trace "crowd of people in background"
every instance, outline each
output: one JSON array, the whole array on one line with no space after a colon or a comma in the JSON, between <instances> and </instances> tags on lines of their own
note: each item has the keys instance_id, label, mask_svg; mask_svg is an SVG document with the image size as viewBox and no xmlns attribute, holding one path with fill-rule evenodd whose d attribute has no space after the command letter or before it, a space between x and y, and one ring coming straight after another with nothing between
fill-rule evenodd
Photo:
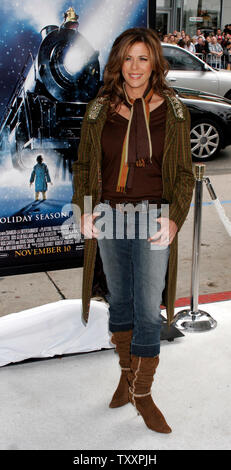
<instances>
[{"instance_id":1,"label":"crowd of people in background","mask_svg":"<svg viewBox=\"0 0 231 470\"><path fill-rule=\"evenodd\" d=\"M179 32L175 30L171 33L163 35L161 38L162 42L173 44L183 48L200 57L214 67L226 68L231 70L231 24L227 24L223 30L219 28L214 32L203 32L198 28L195 35L191 36L183 30Z\"/></svg>"}]
</instances>

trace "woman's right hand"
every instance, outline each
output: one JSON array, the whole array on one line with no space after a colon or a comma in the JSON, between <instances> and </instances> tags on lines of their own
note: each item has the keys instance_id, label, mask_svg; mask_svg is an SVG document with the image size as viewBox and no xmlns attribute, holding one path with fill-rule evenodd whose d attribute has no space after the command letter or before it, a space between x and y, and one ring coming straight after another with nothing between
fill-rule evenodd
<instances>
[{"instance_id":1,"label":"woman's right hand","mask_svg":"<svg viewBox=\"0 0 231 470\"><path fill-rule=\"evenodd\" d=\"M96 212L92 214L88 213L82 215L81 218L81 232L84 236L84 237L88 239L97 238L99 231L95 226L94 223L95 218L100 215L101 215L100 212Z\"/></svg>"}]
</instances>

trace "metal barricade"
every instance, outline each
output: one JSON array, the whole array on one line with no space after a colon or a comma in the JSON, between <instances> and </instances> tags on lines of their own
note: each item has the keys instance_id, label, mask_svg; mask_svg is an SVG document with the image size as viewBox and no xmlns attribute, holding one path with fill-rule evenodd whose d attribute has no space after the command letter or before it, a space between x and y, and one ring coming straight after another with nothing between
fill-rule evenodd
<instances>
[{"instance_id":1,"label":"metal barricade","mask_svg":"<svg viewBox=\"0 0 231 470\"><path fill-rule=\"evenodd\" d=\"M228 62L225 55L223 54L222 56L218 57L211 53L206 54L200 53L195 53L195 55L208 64L214 68L219 68L226 69Z\"/></svg>"},{"instance_id":2,"label":"metal barricade","mask_svg":"<svg viewBox=\"0 0 231 470\"><path fill-rule=\"evenodd\" d=\"M216 68L222 68L222 56L218 56L214 54L210 53L208 53L206 59L206 61L211 67Z\"/></svg>"},{"instance_id":3,"label":"metal barricade","mask_svg":"<svg viewBox=\"0 0 231 470\"><path fill-rule=\"evenodd\" d=\"M201 53L195 53L195 55L201 59L201 60L206 61L206 59L205 54Z\"/></svg>"}]
</instances>

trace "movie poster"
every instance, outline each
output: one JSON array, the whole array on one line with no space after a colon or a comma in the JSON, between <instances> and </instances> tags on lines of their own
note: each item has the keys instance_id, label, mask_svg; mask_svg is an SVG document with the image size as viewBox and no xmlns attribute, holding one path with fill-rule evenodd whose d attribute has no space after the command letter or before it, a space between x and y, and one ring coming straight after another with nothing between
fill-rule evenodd
<instances>
[{"instance_id":1,"label":"movie poster","mask_svg":"<svg viewBox=\"0 0 231 470\"><path fill-rule=\"evenodd\" d=\"M143 0L86 0L67 2L62 0L1 0L0 9L0 204L0 273L9 273L49 270L82 265L84 245L84 241L76 235L72 221L72 162L76 159L82 120L87 102L95 97L102 82L103 71L110 48L116 36L129 27L147 25L147 2Z\"/></svg>"}]
</instances>

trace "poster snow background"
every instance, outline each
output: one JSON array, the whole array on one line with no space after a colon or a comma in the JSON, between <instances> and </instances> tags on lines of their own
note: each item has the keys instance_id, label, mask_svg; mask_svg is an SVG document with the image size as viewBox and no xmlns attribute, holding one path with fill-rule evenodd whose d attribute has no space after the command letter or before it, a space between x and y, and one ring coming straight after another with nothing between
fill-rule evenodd
<instances>
[{"instance_id":1,"label":"poster snow background","mask_svg":"<svg viewBox=\"0 0 231 470\"><path fill-rule=\"evenodd\" d=\"M25 128L28 119L25 111L26 105L21 106L20 101L23 97L23 90L16 96L14 91L17 81L21 79L23 67L29 56L28 66L23 70L23 76L27 78L24 93L40 96L42 92L29 87L29 77L36 86L40 86L40 78L35 72L34 77L27 75L31 66L33 57L35 60L42 41L40 30L49 25L57 25L58 29L64 20L64 13L70 6L69 1L59 0L36 0L32 2L28 0L2 0L0 7L0 115L1 122L0 131L0 265L0 271L8 274L19 268L23 272L64 268L68 266L82 266L83 246L75 233L73 239L63 236L61 226L72 217L71 211L64 217L62 208L71 203L72 195L71 166L76 157L79 136L72 134L72 124L55 140L53 130L56 126L55 119L33 110L34 102L29 110L31 133ZM125 29L135 26L147 26L147 2L143 0L118 0L114 2L107 0L72 1L72 5L78 16L78 31L90 44L93 49L99 52L100 73L102 78L105 63L113 41ZM53 185L48 183L47 201L42 200L41 192L39 202L35 201L34 185L29 186L30 176L38 155L42 153L43 161L47 164ZM67 69L77 63L81 48L71 46L67 56ZM46 236L39 241L35 231L50 224L53 237ZM13 92L13 97L17 96L16 104L11 109L11 116L7 124L5 118L8 102ZM30 230L31 243L20 242L27 239L27 230ZM49 128L50 137L43 136L43 128ZM55 104L51 112L52 116L56 115ZM42 121L48 119L48 124L44 127ZM49 102L49 91L44 89L48 94L45 98ZM71 145L71 152L64 152ZM54 146L48 150L46 145ZM54 94L52 103L56 102ZM17 145L23 146L18 150ZM73 113L78 112L76 107ZM63 105L68 107L68 102ZM70 101L76 102L69 97Z\"/></svg>"}]
</instances>

